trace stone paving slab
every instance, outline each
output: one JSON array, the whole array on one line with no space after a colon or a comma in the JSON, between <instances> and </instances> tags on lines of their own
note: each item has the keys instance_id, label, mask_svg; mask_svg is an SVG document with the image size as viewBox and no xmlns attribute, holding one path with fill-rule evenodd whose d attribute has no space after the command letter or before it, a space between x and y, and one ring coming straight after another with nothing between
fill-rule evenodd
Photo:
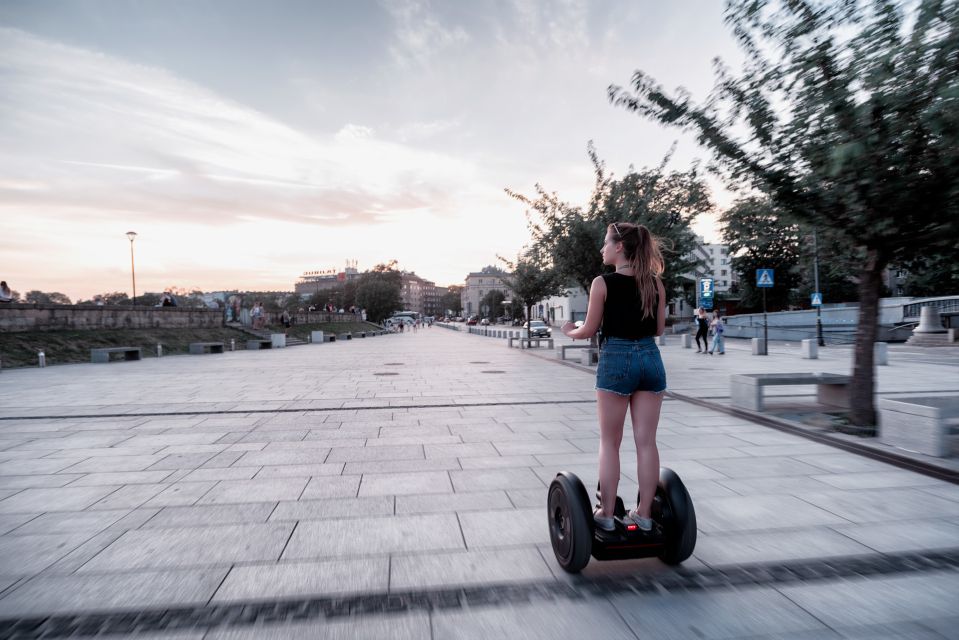
<instances>
[{"instance_id":1,"label":"stone paving slab","mask_svg":"<svg viewBox=\"0 0 959 640\"><path fill-rule=\"evenodd\" d=\"M26 582L11 595L0 600L0 616L56 613L83 610L133 610L163 606L176 606L207 603L221 584L228 570L222 568L199 570L155 571L115 574L53 576L42 576Z\"/></svg>"},{"instance_id":2,"label":"stone paving slab","mask_svg":"<svg viewBox=\"0 0 959 640\"><path fill-rule=\"evenodd\" d=\"M278 559L293 529L292 524L280 523L151 529L125 532L119 539L81 568L80 572L126 571L151 568L167 568L222 564L243 561L249 562Z\"/></svg>"},{"instance_id":3,"label":"stone paving slab","mask_svg":"<svg viewBox=\"0 0 959 640\"><path fill-rule=\"evenodd\" d=\"M607 578L678 573L655 559L591 564L579 578L561 572L551 552L543 507L547 486L560 468L576 471L591 490L596 478L597 431L592 376L479 338L434 331L368 342L225 355L221 363L170 357L106 369L80 365L7 372L0 379L0 415L115 413L128 417L0 421L0 546L30 571L10 577L0 570L0 606L17 608L33 579L52 609L91 606L55 592L88 582L109 603L110 577L130 581L131 603L153 576L218 575L228 579L207 595L219 603L346 592L356 594L462 585L498 587L547 580L579 590ZM799 559L871 557L913 550L952 548L959 523L959 488L693 404L667 399L660 425L661 459L681 475L696 504L701 540L687 570ZM354 637L369 628L385 638L404 633L404 620L422 620L409 628L439 637L470 637L476 628L508 628L508 637L543 637L551 627L535 625L553 606L539 601L511 613L500 602L489 608L399 615L393 627L373 624L382 614L310 623L215 630L206 637L270 637L338 637ZM719 593L721 602L741 604L746 619L728 621L702 632L762 635L781 618L780 637L827 637L867 633L857 620L791 628L807 614L772 587ZM725 370L783 365L776 355L761 363L742 354L694 371L687 355L664 348L672 389L705 382L699 393L720 395ZM634 611L657 596L664 615L679 612L685 621L699 620L716 602L687 594L643 594L628 604ZM632 638L642 629L616 615L613 600L557 604L592 621L591 611L610 611ZM635 495L635 460L627 423L619 495ZM278 384L261 381L292 367L308 372ZM167 403L142 404L142 388L161 389ZM405 376L377 378L388 362L403 362ZM146 412L241 411L235 414L138 415ZM57 408L36 388L57 383ZM922 623L943 619L940 609L927 606ZM919 618L894 615L891 624L919 625ZM959 588L955 574L941 574L943 583ZM186 596L164 588L172 605ZM133 607L160 606L160 596ZM37 543L23 553L24 539ZM885 584L871 577L862 584Z\"/></svg>"},{"instance_id":4,"label":"stone paving slab","mask_svg":"<svg viewBox=\"0 0 959 640\"><path fill-rule=\"evenodd\" d=\"M293 596L311 596L386 591L390 581L390 561L388 557L352 560L334 560L319 562L286 562L275 564L234 567L216 592L214 602L268 600Z\"/></svg>"}]
</instances>

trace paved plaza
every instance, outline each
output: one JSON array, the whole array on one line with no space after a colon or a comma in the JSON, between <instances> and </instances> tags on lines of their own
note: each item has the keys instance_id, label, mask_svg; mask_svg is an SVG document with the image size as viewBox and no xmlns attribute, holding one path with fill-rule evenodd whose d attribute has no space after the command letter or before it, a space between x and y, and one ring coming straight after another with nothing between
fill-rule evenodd
<instances>
[{"instance_id":1,"label":"paved plaza","mask_svg":"<svg viewBox=\"0 0 959 640\"><path fill-rule=\"evenodd\" d=\"M731 342L725 356L700 356L673 337L663 350L671 392L707 402L707 407L674 397L665 400L658 438L662 463L679 472L695 503L700 536L693 556L678 570L653 559L591 563L579 577L565 574L552 556L545 512L546 488L558 470L572 470L589 486L596 485L598 440L592 372L559 363L552 352L508 349L504 341L435 327L417 332L285 349L16 370L0 373L0 637L137 637L191 640L282 638L959 638L959 486L728 413L730 372L805 371L850 372L851 349L822 349L819 361L802 360L795 345L776 346L767 357L751 356L745 343ZM877 367L878 393L959 393L959 349L943 354L893 348L889 367ZM623 443L621 496L636 493L634 446L627 435ZM769 392L789 407L815 403L813 389L787 388Z\"/></svg>"}]
</instances>

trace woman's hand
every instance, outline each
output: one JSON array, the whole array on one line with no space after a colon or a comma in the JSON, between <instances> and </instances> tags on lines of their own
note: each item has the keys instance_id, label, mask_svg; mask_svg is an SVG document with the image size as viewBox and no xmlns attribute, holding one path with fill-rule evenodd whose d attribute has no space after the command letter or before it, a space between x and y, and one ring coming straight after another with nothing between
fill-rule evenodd
<instances>
[{"instance_id":1,"label":"woman's hand","mask_svg":"<svg viewBox=\"0 0 959 640\"><path fill-rule=\"evenodd\" d=\"M561 331L568 337L572 337L570 334L577 329L576 324L571 321L567 321L561 328Z\"/></svg>"}]
</instances>

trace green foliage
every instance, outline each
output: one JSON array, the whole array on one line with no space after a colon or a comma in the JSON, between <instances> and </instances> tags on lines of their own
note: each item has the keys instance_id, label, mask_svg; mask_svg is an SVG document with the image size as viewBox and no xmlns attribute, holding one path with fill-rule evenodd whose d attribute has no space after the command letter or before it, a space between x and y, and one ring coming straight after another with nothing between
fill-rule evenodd
<instances>
[{"instance_id":1,"label":"green foliage","mask_svg":"<svg viewBox=\"0 0 959 640\"><path fill-rule=\"evenodd\" d=\"M449 286L448 292L441 297L439 301L439 312L444 315L450 310L454 315L462 315L462 306L461 295L463 286Z\"/></svg>"},{"instance_id":2,"label":"green foliage","mask_svg":"<svg viewBox=\"0 0 959 640\"><path fill-rule=\"evenodd\" d=\"M504 314L504 307L502 303L507 299L501 290L493 289L488 292L482 299L479 304L481 312L487 317L495 318ZM485 313L483 310L485 307Z\"/></svg>"},{"instance_id":3,"label":"green foliage","mask_svg":"<svg viewBox=\"0 0 959 640\"><path fill-rule=\"evenodd\" d=\"M775 286L765 291L767 310L774 311L788 308L792 291L800 282L799 262L800 254L799 231L798 226L787 221L767 198L752 197L738 200L720 216L720 222L723 227L723 242L729 245L729 253L732 259L732 268L739 277L740 306L747 309L761 309L763 291L756 287L756 270L760 268L775 268Z\"/></svg>"},{"instance_id":4,"label":"green foliage","mask_svg":"<svg viewBox=\"0 0 959 640\"><path fill-rule=\"evenodd\" d=\"M588 291L593 279L604 272L600 251L607 226L614 222L628 222L645 225L661 242L666 266L663 281L668 293L679 296L687 279L683 275L690 273L699 263L691 257L697 239L689 226L696 216L712 209L707 188L696 167L684 172L667 172L665 168L672 154L667 154L659 166L636 171L632 169L621 179L609 174L590 142L587 151L594 168L595 182L592 196L585 210L562 201L553 193L546 192L540 185L536 185L537 196L532 198L507 190L509 194L528 206L527 216L533 240L529 254L542 264L553 268L563 282L571 281Z\"/></svg>"},{"instance_id":5,"label":"green foliage","mask_svg":"<svg viewBox=\"0 0 959 640\"><path fill-rule=\"evenodd\" d=\"M401 308L401 290L402 282L400 273L396 268L396 260L388 263L378 264L372 269L362 274L358 279L356 290L356 304L366 310L368 320L373 322L380 323Z\"/></svg>"},{"instance_id":6,"label":"green foliage","mask_svg":"<svg viewBox=\"0 0 959 640\"><path fill-rule=\"evenodd\" d=\"M904 285L904 294L909 296L924 297L929 297L959 294L959 246L951 252L946 251L930 256L923 256L907 262L903 266L908 273Z\"/></svg>"},{"instance_id":7,"label":"green foliage","mask_svg":"<svg viewBox=\"0 0 959 640\"><path fill-rule=\"evenodd\" d=\"M754 188L769 195L779 210L796 222L832 233L849 252L863 256L858 276L860 315L851 388L852 424L875 424L872 345L878 334L878 300L883 288L880 275L885 265L907 261L955 247L959 226L959 0L925 0L899 5L886 0L813 1L727 0L726 18L747 56L740 78L718 63L715 88L707 101L697 105L682 89L670 96L653 78L641 71L634 73L631 92L615 86L608 88L611 101L650 119L695 132L700 143L712 150L716 168L735 187Z\"/></svg>"},{"instance_id":8,"label":"green foliage","mask_svg":"<svg viewBox=\"0 0 959 640\"><path fill-rule=\"evenodd\" d=\"M24 302L36 304L53 304L68 305L72 304L69 297L59 292L53 292L47 293L37 290L31 290L26 293L24 297Z\"/></svg>"},{"instance_id":9,"label":"green foliage","mask_svg":"<svg viewBox=\"0 0 959 640\"><path fill-rule=\"evenodd\" d=\"M743 76L735 77L718 65L715 91L703 105L697 105L681 90L672 98L651 77L638 70L633 77L633 94L614 86L609 89L613 102L663 123L697 132L700 143L713 150L717 168L735 186L756 187L770 195L784 214L811 227L834 230L848 245L872 248L879 266L934 248L952 246L959 235L959 69L959 3L955 0L921 0L909 17L903 7L881 0L853 0L837 3L803 1L775 3L764 0L730 0L725 15L747 55ZM780 52L782 59L770 60L765 52ZM745 129L743 138L733 133Z\"/></svg>"},{"instance_id":10,"label":"green foliage","mask_svg":"<svg viewBox=\"0 0 959 640\"><path fill-rule=\"evenodd\" d=\"M531 317L531 308L539 301L551 296L563 294L566 290L564 284L566 280L560 276L555 269L541 266L533 253L528 252L519 255L515 263L500 257L501 261L510 269L510 273L500 276L503 283L513 291L513 300L522 304L527 309L526 317ZM514 308L520 306L514 303Z\"/></svg>"},{"instance_id":11,"label":"green foliage","mask_svg":"<svg viewBox=\"0 0 959 640\"><path fill-rule=\"evenodd\" d=\"M127 293L120 292L111 292L94 295L90 300L78 300L76 304L98 304L102 302L103 305L130 305L130 299Z\"/></svg>"}]
</instances>

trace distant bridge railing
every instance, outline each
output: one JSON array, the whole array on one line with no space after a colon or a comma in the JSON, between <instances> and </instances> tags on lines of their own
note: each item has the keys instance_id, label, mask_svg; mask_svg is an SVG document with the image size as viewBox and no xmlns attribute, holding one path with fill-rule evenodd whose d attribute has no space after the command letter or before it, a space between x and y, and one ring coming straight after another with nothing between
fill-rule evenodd
<instances>
[{"instance_id":1,"label":"distant bridge railing","mask_svg":"<svg viewBox=\"0 0 959 640\"><path fill-rule=\"evenodd\" d=\"M937 308L940 314L959 313L959 296L949 296L951 297L931 298L918 301L903 305L903 320L910 319L919 319L922 307L930 306Z\"/></svg>"}]
</instances>

